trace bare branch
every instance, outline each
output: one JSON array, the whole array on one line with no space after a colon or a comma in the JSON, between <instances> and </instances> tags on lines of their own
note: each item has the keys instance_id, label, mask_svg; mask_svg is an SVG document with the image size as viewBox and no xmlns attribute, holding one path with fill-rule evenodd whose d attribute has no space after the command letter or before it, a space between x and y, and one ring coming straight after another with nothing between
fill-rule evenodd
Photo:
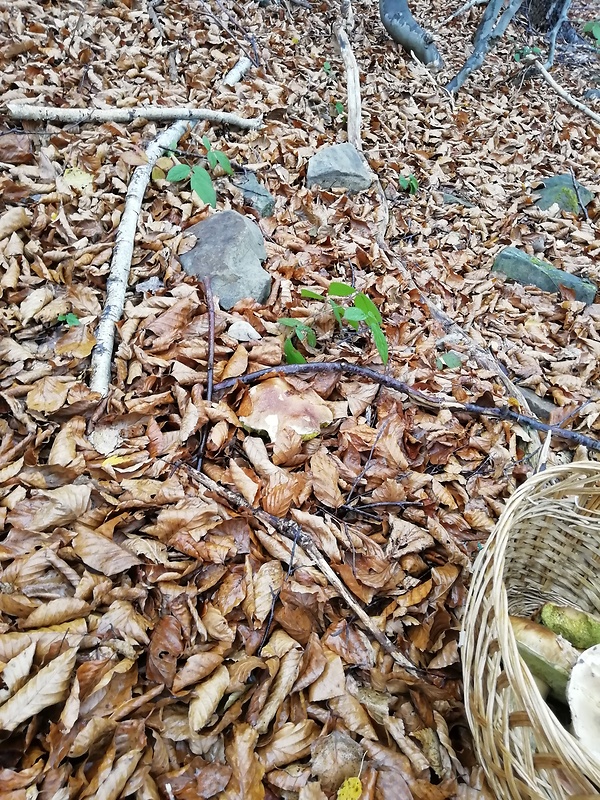
<instances>
[{"instance_id":1,"label":"bare branch","mask_svg":"<svg viewBox=\"0 0 600 800\"><path fill-rule=\"evenodd\" d=\"M106 300L96 332L96 344L92 354L90 388L105 397L108 392L110 381L116 325L122 316L130 269L138 220L145 192L154 164L167 148L175 146L189 126L187 121L182 120L160 133L146 149L147 163L139 166L135 169L128 188L123 214L117 230L109 275L107 282Z\"/></svg>"},{"instance_id":2,"label":"bare branch","mask_svg":"<svg viewBox=\"0 0 600 800\"><path fill-rule=\"evenodd\" d=\"M207 109L153 106L130 108L105 108L101 109L61 108L49 106L39 106L27 103L10 103L6 106L10 115L15 119L39 121L48 121L71 124L95 123L100 124L107 122L129 123L136 119L141 118L151 121L194 121L204 120L214 123L228 125L250 130L262 127L262 116L251 119L246 119L232 113Z\"/></svg>"},{"instance_id":3,"label":"bare branch","mask_svg":"<svg viewBox=\"0 0 600 800\"><path fill-rule=\"evenodd\" d=\"M450 409L455 412L506 420L539 431L552 434L559 438L595 451L600 451L600 441L580 433L540 422L538 419L513 411L506 407L490 408L468 403L460 403L446 396L426 394L397 379L364 366L342 361L334 362L315 362L303 364L293 364L267 368L236 378L228 379L217 384L213 388L215 393L226 391L238 384L248 385L265 378L276 376L307 373L322 373L333 372L357 376L371 380L387 388L406 394L419 406L432 409Z\"/></svg>"}]
</instances>

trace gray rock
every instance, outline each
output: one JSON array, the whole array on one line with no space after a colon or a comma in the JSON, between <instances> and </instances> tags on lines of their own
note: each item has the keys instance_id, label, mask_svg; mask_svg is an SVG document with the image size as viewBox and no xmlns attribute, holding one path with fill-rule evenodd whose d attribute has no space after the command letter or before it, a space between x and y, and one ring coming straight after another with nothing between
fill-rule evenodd
<instances>
[{"instance_id":1,"label":"gray rock","mask_svg":"<svg viewBox=\"0 0 600 800\"><path fill-rule=\"evenodd\" d=\"M456 204L464 206L466 208L473 208L476 206L474 204L459 195L448 192L442 192L442 195L444 203L450 205Z\"/></svg>"},{"instance_id":2,"label":"gray rock","mask_svg":"<svg viewBox=\"0 0 600 800\"><path fill-rule=\"evenodd\" d=\"M548 423L559 409L553 402L541 397L527 387L519 386L520 390L527 401L531 412L537 416L541 420Z\"/></svg>"},{"instance_id":3,"label":"gray rock","mask_svg":"<svg viewBox=\"0 0 600 800\"><path fill-rule=\"evenodd\" d=\"M581 204L586 207L594 198L594 194L573 178L570 173L545 178L540 187L535 189L537 196L535 204L543 210L547 210L556 203L562 210L576 214L581 214Z\"/></svg>"},{"instance_id":4,"label":"gray rock","mask_svg":"<svg viewBox=\"0 0 600 800\"><path fill-rule=\"evenodd\" d=\"M197 242L191 250L179 256L184 272L202 279L210 277L212 291L218 298L222 308L228 310L243 298L252 298L262 304L269 296L271 285L270 275L261 267L261 262L266 259L266 254L263 237L257 225L236 211L223 211L207 218L187 229L185 233L197 236Z\"/></svg>"},{"instance_id":5,"label":"gray rock","mask_svg":"<svg viewBox=\"0 0 600 800\"><path fill-rule=\"evenodd\" d=\"M253 173L247 172L241 180L235 182L235 185L242 190L245 202L252 206L258 212L261 217L268 217L272 216L275 206L275 199L265 187L260 184Z\"/></svg>"},{"instance_id":6,"label":"gray rock","mask_svg":"<svg viewBox=\"0 0 600 800\"><path fill-rule=\"evenodd\" d=\"M247 341L256 341L262 339L261 334L253 328L250 324L243 320L235 320L230 326L227 332L230 337L240 342Z\"/></svg>"},{"instance_id":7,"label":"gray rock","mask_svg":"<svg viewBox=\"0 0 600 800\"><path fill-rule=\"evenodd\" d=\"M315 155L310 158L307 171L307 187L317 185L324 189L336 188L345 188L353 193L369 188L375 178L353 145L347 142L321 148Z\"/></svg>"},{"instance_id":8,"label":"gray rock","mask_svg":"<svg viewBox=\"0 0 600 800\"><path fill-rule=\"evenodd\" d=\"M559 292L561 285L572 290L577 300L589 304L593 303L598 288L594 283L553 267L549 264L537 258L526 254L514 247L507 247L498 254L494 262L492 271L499 272L523 285L534 285L547 292Z\"/></svg>"}]
</instances>

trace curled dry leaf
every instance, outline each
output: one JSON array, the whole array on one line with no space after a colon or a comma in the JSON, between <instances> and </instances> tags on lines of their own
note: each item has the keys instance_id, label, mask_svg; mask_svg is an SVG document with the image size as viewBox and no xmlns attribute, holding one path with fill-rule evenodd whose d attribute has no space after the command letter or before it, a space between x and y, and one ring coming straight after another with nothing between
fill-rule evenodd
<instances>
[{"instance_id":1,"label":"curled dry leaf","mask_svg":"<svg viewBox=\"0 0 600 800\"><path fill-rule=\"evenodd\" d=\"M257 731L246 723L234 725L232 741L226 749L226 753L229 763L233 769L231 780L227 788L227 798L233 800L265 800L265 790L262 780L265 770L255 751L258 735Z\"/></svg>"},{"instance_id":2,"label":"curled dry leaf","mask_svg":"<svg viewBox=\"0 0 600 800\"><path fill-rule=\"evenodd\" d=\"M279 728L266 746L258 751L259 758L267 771L276 767L300 760L310 753L312 744L319 735L320 727L312 720L306 720L295 724L290 722L286 723Z\"/></svg>"},{"instance_id":3,"label":"curled dry leaf","mask_svg":"<svg viewBox=\"0 0 600 800\"><path fill-rule=\"evenodd\" d=\"M260 625L266 620L277 597L283 584L283 580L284 576L281 562L277 560L272 560L262 564L255 576L253 581L254 595L254 617Z\"/></svg>"},{"instance_id":4,"label":"curled dry leaf","mask_svg":"<svg viewBox=\"0 0 600 800\"><path fill-rule=\"evenodd\" d=\"M0 730L13 731L22 723L31 718L44 709L65 700L68 694L68 690L77 654L77 648L71 648L55 658L45 666L0 707Z\"/></svg>"},{"instance_id":5,"label":"curled dry leaf","mask_svg":"<svg viewBox=\"0 0 600 800\"><path fill-rule=\"evenodd\" d=\"M229 673L225 665L220 665L209 678L196 686L189 707L189 726L194 731L199 732L207 725L224 695L230 682Z\"/></svg>"},{"instance_id":6,"label":"curled dry leaf","mask_svg":"<svg viewBox=\"0 0 600 800\"><path fill-rule=\"evenodd\" d=\"M302 660L302 648L291 648L281 660L278 672L266 702L261 711L255 726L258 733L262 734L266 732L270 723L280 706L288 696L297 678Z\"/></svg>"}]
</instances>

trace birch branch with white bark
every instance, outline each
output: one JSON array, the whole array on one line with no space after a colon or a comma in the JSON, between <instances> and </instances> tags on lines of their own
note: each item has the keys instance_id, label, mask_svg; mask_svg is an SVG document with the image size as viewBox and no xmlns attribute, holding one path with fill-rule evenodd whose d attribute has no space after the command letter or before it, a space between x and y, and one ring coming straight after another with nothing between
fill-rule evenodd
<instances>
[{"instance_id":1,"label":"birch branch with white bark","mask_svg":"<svg viewBox=\"0 0 600 800\"><path fill-rule=\"evenodd\" d=\"M129 123L140 117L149 121L167 122L174 121L197 121L202 120L214 123L228 125L249 130L259 129L262 125L262 116L248 119L229 112L193 108L152 106L129 108L108 108L96 109L62 108L24 103L9 103L6 108L13 119L37 121L47 121L70 124L96 123L101 124L107 122Z\"/></svg>"},{"instance_id":2,"label":"birch branch with white bark","mask_svg":"<svg viewBox=\"0 0 600 800\"><path fill-rule=\"evenodd\" d=\"M108 394L110 382L116 326L122 315L128 283L139 216L145 192L155 163L165 150L175 146L188 127L188 120L180 120L161 133L149 144L145 151L148 162L137 167L134 171L128 187L124 210L117 230L106 290L106 300L96 332L96 344L92 353L91 366L90 388L104 397Z\"/></svg>"},{"instance_id":3,"label":"birch branch with white bark","mask_svg":"<svg viewBox=\"0 0 600 800\"><path fill-rule=\"evenodd\" d=\"M338 19L334 26L334 33L340 49L346 72L347 92L347 129L348 141L360 152L362 151L361 130L361 117L362 109L361 105L359 71L357 62L353 52L345 29L343 19Z\"/></svg>"}]
</instances>

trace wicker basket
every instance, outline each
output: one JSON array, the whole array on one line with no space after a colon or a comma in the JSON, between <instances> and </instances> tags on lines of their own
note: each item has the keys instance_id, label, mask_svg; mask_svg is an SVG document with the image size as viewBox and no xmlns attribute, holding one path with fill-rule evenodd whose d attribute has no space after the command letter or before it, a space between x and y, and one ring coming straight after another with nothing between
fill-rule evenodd
<instances>
[{"instance_id":1,"label":"wicker basket","mask_svg":"<svg viewBox=\"0 0 600 800\"><path fill-rule=\"evenodd\" d=\"M561 601L593 613L600 613L600 462L580 462L552 468L527 480L511 497L487 544L477 560L467 602L461 639L466 711L479 759L486 773L490 787L497 800L550 800L600 798L600 762L561 725L541 696L526 665L520 660L508 615L528 616L546 600Z\"/></svg>"}]
</instances>

